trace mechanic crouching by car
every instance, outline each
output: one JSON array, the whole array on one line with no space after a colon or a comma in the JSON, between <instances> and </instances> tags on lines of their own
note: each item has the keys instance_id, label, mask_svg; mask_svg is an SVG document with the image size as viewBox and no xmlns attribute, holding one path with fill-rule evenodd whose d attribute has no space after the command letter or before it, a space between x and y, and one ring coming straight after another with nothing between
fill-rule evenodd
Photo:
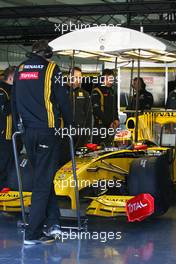
<instances>
[{"instance_id":1,"label":"mechanic crouching by car","mask_svg":"<svg viewBox=\"0 0 176 264\"><path fill-rule=\"evenodd\" d=\"M117 96L113 88L114 78L114 74L112 70L110 69L104 69L102 73L100 85L100 86L93 89L91 99L92 99L92 103L94 119L94 128L97 128L99 132L100 130L101 132L101 128L106 128L107 132L109 128L112 128L117 129L119 125L118 117L117 104ZM101 137L100 132L99 135L93 136L93 143L95 143L100 144L101 142L108 143L109 139L112 140L112 137L108 136L108 135L104 138Z\"/></svg>"},{"instance_id":2,"label":"mechanic crouching by car","mask_svg":"<svg viewBox=\"0 0 176 264\"><path fill-rule=\"evenodd\" d=\"M13 156L12 135L12 125L11 104L11 92L13 88L13 82L15 70L14 66L10 67L8 67L4 72L2 81L0 81L0 190L1 190L5 187L7 187L7 182L8 170L10 169L13 162Z\"/></svg>"},{"instance_id":3,"label":"mechanic crouching by car","mask_svg":"<svg viewBox=\"0 0 176 264\"><path fill-rule=\"evenodd\" d=\"M61 113L64 120L65 127L69 127L72 121L70 113L71 113L69 102L65 87L61 83L61 73L59 68L54 62L48 61L52 56L52 49L48 45L46 41L42 40L34 43L32 48L32 52L28 59L19 66L15 75L15 84L13 96L13 107L15 124L19 116L22 121L24 129L24 141L28 156L34 171L34 175L32 195L31 206L29 216L29 225L25 233L24 244L31 245L42 243L49 243L54 241L54 236L61 234L59 223L59 210L54 190L53 179L58 167L61 154L60 149L61 136L58 132L60 126L59 119ZM47 223L47 229L43 232L43 225Z\"/></svg>"}]
</instances>

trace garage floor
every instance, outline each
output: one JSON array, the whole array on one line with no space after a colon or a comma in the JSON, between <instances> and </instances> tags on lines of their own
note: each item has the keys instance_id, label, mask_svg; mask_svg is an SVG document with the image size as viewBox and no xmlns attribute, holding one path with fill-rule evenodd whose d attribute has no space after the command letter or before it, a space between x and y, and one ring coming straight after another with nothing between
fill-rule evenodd
<instances>
[{"instance_id":1,"label":"garage floor","mask_svg":"<svg viewBox=\"0 0 176 264\"><path fill-rule=\"evenodd\" d=\"M0 218L0 264L29 264L27 263L36 264L58 263L56 264L79 264L77 263L86 264L144 264L167 264L176 263L176 206L173 206L166 215L156 220L139 223L135 223L131 224L127 223L125 219L108 220L106 221L102 219L90 219L88 229L90 236L82 236L82 240L76 239L67 238L67 232L63 238L65 241L59 241L49 245L39 245L28 247L24 247L22 242L23 236L23 232L16 227L17 218L11 215L5 215L1 213ZM115 238L112 239L112 234L116 234ZM120 240L120 233L116 233L121 231L121 238ZM111 234L108 239L107 234Z\"/></svg>"}]
</instances>

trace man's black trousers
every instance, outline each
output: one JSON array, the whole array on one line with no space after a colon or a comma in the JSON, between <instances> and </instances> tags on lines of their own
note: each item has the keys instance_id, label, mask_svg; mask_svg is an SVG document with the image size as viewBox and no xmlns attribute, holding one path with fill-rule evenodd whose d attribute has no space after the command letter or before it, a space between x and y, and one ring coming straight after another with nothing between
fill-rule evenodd
<instances>
[{"instance_id":1,"label":"man's black trousers","mask_svg":"<svg viewBox=\"0 0 176 264\"><path fill-rule=\"evenodd\" d=\"M59 167L60 155L60 138L54 135L54 131L49 132L44 129L40 129L27 128L25 131L24 140L27 152L28 157L31 163L34 170L34 175L32 197L32 201L29 216L29 226L26 233L26 239L37 239L42 236L43 225L47 222L48 228L54 224L59 224L59 217L60 215L54 190L53 180L56 172Z\"/></svg>"},{"instance_id":2,"label":"man's black trousers","mask_svg":"<svg viewBox=\"0 0 176 264\"><path fill-rule=\"evenodd\" d=\"M13 160L14 162L13 153L12 141L10 140L0 140L0 190L5 187L8 187L8 176L9 170L12 168Z\"/></svg>"}]
</instances>

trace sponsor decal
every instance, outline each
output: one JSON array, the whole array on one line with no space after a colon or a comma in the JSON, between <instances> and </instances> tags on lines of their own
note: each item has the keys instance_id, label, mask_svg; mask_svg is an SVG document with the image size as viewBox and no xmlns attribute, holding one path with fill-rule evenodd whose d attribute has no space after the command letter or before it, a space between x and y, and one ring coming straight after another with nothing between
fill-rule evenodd
<instances>
[{"instance_id":1,"label":"sponsor decal","mask_svg":"<svg viewBox=\"0 0 176 264\"><path fill-rule=\"evenodd\" d=\"M49 148L49 146L45 145L39 144L39 147L43 148L46 149L44 148Z\"/></svg>"},{"instance_id":2,"label":"sponsor decal","mask_svg":"<svg viewBox=\"0 0 176 264\"><path fill-rule=\"evenodd\" d=\"M19 80L35 80L39 79L39 72L21 72L19 78Z\"/></svg>"},{"instance_id":3,"label":"sponsor decal","mask_svg":"<svg viewBox=\"0 0 176 264\"><path fill-rule=\"evenodd\" d=\"M0 193L0 197L13 198L19 198L20 197L18 193L14 194L8 193Z\"/></svg>"},{"instance_id":4,"label":"sponsor decal","mask_svg":"<svg viewBox=\"0 0 176 264\"><path fill-rule=\"evenodd\" d=\"M147 85L148 86L155 84L154 83L154 78L152 77L145 77L143 78L145 82Z\"/></svg>"},{"instance_id":5,"label":"sponsor decal","mask_svg":"<svg viewBox=\"0 0 176 264\"><path fill-rule=\"evenodd\" d=\"M144 168L146 167L147 160L143 159L140 161L140 165Z\"/></svg>"},{"instance_id":6,"label":"sponsor decal","mask_svg":"<svg viewBox=\"0 0 176 264\"><path fill-rule=\"evenodd\" d=\"M28 160L24 158L21 162L20 165L20 167L24 167L23 168L27 165L28 161Z\"/></svg>"},{"instance_id":7,"label":"sponsor decal","mask_svg":"<svg viewBox=\"0 0 176 264\"><path fill-rule=\"evenodd\" d=\"M43 69L44 65L23 65L24 67L24 69Z\"/></svg>"},{"instance_id":8,"label":"sponsor decal","mask_svg":"<svg viewBox=\"0 0 176 264\"><path fill-rule=\"evenodd\" d=\"M152 114L156 117L176 117L176 112L160 112L156 113L154 113Z\"/></svg>"},{"instance_id":9,"label":"sponsor decal","mask_svg":"<svg viewBox=\"0 0 176 264\"><path fill-rule=\"evenodd\" d=\"M65 172L68 171L68 172L72 171L72 166L70 167L63 167L63 171ZM76 167L76 171L77 170L80 168Z\"/></svg>"},{"instance_id":10,"label":"sponsor decal","mask_svg":"<svg viewBox=\"0 0 176 264\"><path fill-rule=\"evenodd\" d=\"M132 213L135 211L138 211L136 210L141 209L147 206L147 203L142 203L142 201L138 201L140 202L136 202L132 204L131 203L128 205L129 209L129 212Z\"/></svg>"},{"instance_id":11,"label":"sponsor decal","mask_svg":"<svg viewBox=\"0 0 176 264\"><path fill-rule=\"evenodd\" d=\"M140 221L144 220L146 218L154 213L154 197L149 194L140 194L127 201L126 205L126 209L128 220L129 222Z\"/></svg>"},{"instance_id":12,"label":"sponsor decal","mask_svg":"<svg viewBox=\"0 0 176 264\"><path fill-rule=\"evenodd\" d=\"M131 137L131 132L129 130L126 129L118 131L115 135L115 139L130 139Z\"/></svg>"}]
</instances>

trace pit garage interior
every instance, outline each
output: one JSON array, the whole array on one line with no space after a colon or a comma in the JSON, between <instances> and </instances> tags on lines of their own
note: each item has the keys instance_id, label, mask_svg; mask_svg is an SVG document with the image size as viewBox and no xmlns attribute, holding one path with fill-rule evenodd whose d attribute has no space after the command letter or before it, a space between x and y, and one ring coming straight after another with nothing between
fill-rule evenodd
<instances>
[{"instance_id":1,"label":"pit garage interior","mask_svg":"<svg viewBox=\"0 0 176 264\"><path fill-rule=\"evenodd\" d=\"M58 196L58 203L64 215L61 220L62 235L51 244L40 244L28 246L24 245L25 228L24 221L24 216L21 212L21 204L15 162L10 176L13 184L0 192L0 264L55 264L93 264L98 262L104 264L172 264L176 263L176 170L176 109L166 109L166 104L169 93L176 89L176 1L138 0L25 0L0 0L0 79L3 79L4 70L10 66L18 66L29 56L33 44L39 40L47 40L54 51L52 60L59 65L63 75L68 75L70 70L74 66L80 67L84 76L99 76L105 68L113 69L119 79L116 86L118 97L117 107L120 112L125 112L128 102L131 89L132 78L142 76L147 86L147 90L153 95L154 101L151 111L144 113L133 111L134 119L125 122L136 144L133 150L120 150L110 148L107 152L99 152L100 161L93 156L96 165L87 165L88 161L83 160L85 152L77 155L75 169L71 162L57 172L54 182L56 194L62 196ZM59 40L66 34L81 30L88 30L94 27L100 28L104 26L109 26L106 32L116 27L120 28L121 36L127 42L123 29L130 29L149 35L162 46L166 46L169 50L164 50L160 53L149 49L142 54L142 49L136 46L122 56L119 50L121 62L115 59L111 62L109 54L115 57L114 53L107 51L106 58L99 53L97 57L91 56L91 52L84 53L79 47L73 52L68 48L63 51L52 41ZM126 164L132 157L139 158L141 165L145 171L145 158L147 154L150 158L157 159L156 182L152 179L152 172L144 172L146 184L151 181L151 185L162 186L157 190L152 201L153 208L144 219L140 218L130 221L130 208L127 215L128 202L140 195L140 191L134 195L127 193L124 184L128 185L132 178L128 179L129 174L133 175L135 183L135 173L139 177L135 162L133 173L128 170L131 163ZM80 197L75 196L75 184L66 198L57 187L65 174L82 177L85 181L90 174L92 179L99 177L106 171L106 179L111 179L114 172L118 174L122 187L118 193L114 190L112 195L119 195L108 198L108 192L103 192L96 186L96 199L92 198L92 204L86 196L91 196L92 192L84 193L80 191ZM27 175L28 179L24 184L23 189L24 206L29 205L30 194L27 186L30 175L30 168L26 164L25 147L23 146L18 162ZM146 136L148 141L154 141L155 145L150 145L146 148L139 150L136 140L144 140ZM147 202L143 200L137 200L132 211L142 209ZM161 192L166 202L170 196L169 206L162 211L163 201L159 205ZM82 88L92 95L92 86L84 84ZM72 211L67 208L68 195L71 200ZM168 156L168 166L162 160L162 155ZM25 208L25 222L28 216L30 208ZM170 186L165 179L165 175L171 178ZM81 219L79 223L77 208L81 213ZM78 197L79 203L79 209L75 201ZM81 48L82 43L75 38ZM142 193L150 192L143 188ZM133 39L135 44L140 39ZM156 210L163 212L157 215ZM97 36L92 33L92 39ZM95 206L101 209L94 210ZM102 44L105 39L101 38ZM24 97L24 101L29 99ZM121 160L116 163L116 159ZM123 129L125 124L123 120Z\"/></svg>"}]
</instances>

